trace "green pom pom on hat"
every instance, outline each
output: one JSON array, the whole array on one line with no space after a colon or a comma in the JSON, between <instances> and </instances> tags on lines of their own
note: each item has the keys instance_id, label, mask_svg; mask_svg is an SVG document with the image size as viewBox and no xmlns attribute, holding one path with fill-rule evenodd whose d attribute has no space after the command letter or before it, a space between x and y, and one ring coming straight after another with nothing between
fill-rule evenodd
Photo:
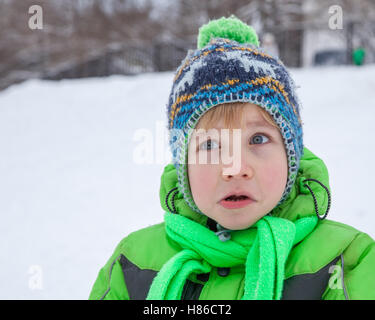
<instances>
[{"instance_id":1,"label":"green pom pom on hat","mask_svg":"<svg viewBox=\"0 0 375 320\"><path fill-rule=\"evenodd\" d=\"M211 39L216 38L223 38L236 41L239 43L245 43L252 44L259 47L259 42L258 37L253 27L246 24L234 16L227 18L223 17L219 19L213 20L199 28L199 33L197 43L198 49L201 49L209 43Z\"/></svg>"}]
</instances>

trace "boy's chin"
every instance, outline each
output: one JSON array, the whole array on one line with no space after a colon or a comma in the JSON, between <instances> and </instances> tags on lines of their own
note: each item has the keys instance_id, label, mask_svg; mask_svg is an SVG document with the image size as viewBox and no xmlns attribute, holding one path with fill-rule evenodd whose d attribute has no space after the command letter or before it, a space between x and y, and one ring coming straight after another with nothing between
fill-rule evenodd
<instances>
[{"instance_id":1,"label":"boy's chin","mask_svg":"<svg viewBox=\"0 0 375 320\"><path fill-rule=\"evenodd\" d=\"M256 221L254 223L250 222L242 223L236 223L224 221L217 221L218 224L226 229L233 230L243 230L247 229L253 225Z\"/></svg>"},{"instance_id":2,"label":"boy's chin","mask_svg":"<svg viewBox=\"0 0 375 320\"><path fill-rule=\"evenodd\" d=\"M232 218L231 220L229 216L227 219L213 219L223 227L230 230L244 230L249 228L254 225L257 221L263 217L264 216L259 217L252 217L247 219L241 220L236 220Z\"/></svg>"}]
</instances>

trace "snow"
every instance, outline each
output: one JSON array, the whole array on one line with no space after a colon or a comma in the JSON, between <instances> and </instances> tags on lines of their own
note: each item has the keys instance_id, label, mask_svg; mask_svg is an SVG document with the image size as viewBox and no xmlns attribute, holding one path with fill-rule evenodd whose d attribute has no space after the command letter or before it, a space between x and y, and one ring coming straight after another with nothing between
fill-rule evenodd
<instances>
[{"instance_id":1,"label":"snow","mask_svg":"<svg viewBox=\"0 0 375 320\"><path fill-rule=\"evenodd\" d=\"M100 268L104 265L121 239L131 232L162 221L163 214L159 201L159 186L161 173L169 158L163 158L167 146L160 144L165 116L165 108L174 73L166 72L129 77L115 76L104 78L65 80L59 82L32 80L11 87L0 93L0 211L2 220L0 226L0 263L2 270L0 277L0 299L87 299ZM373 128L375 93L375 64L361 68L351 67L338 67L292 70L303 106L302 115L305 126L305 146L324 160L329 170L332 193L332 203L329 219L343 222L375 237L375 219L372 210L373 183L375 176L372 165L374 155ZM147 136L150 141L150 150L154 158L152 164L140 164L135 162L137 149Z\"/></svg>"}]
</instances>

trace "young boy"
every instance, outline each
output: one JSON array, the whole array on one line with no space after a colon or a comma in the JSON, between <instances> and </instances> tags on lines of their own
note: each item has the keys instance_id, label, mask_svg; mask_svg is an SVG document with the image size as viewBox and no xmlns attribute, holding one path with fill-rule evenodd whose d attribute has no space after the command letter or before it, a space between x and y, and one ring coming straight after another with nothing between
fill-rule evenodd
<instances>
[{"instance_id":1,"label":"young boy","mask_svg":"<svg viewBox=\"0 0 375 320\"><path fill-rule=\"evenodd\" d=\"M349 226L325 219L330 207L330 197L328 173L324 162L303 146L302 125L294 83L282 62L261 49L254 30L236 18L232 17L212 21L200 29L197 50L189 53L176 72L167 109L173 163L166 166L161 178L160 201L165 213L164 222L132 233L120 242L105 266L101 269L89 299L206 299L271 299L375 299L375 242L367 235Z\"/></svg>"}]
</instances>

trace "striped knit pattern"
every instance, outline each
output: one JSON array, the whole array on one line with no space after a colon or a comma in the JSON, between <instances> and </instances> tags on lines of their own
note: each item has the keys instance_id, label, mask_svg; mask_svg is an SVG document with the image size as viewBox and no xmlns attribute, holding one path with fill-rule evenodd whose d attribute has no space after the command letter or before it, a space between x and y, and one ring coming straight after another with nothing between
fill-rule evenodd
<instances>
[{"instance_id":1,"label":"striped knit pattern","mask_svg":"<svg viewBox=\"0 0 375 320\"><path fill-rule=\"evenodd\" d=\"M302 124L299 111L300 103L295 92L296 87L289 73L281 61L277 58L265 53L262 49L251 44L240 44L235 41L219 38L210 41L208 45L200 50L190 51L176 72L167 107L168 126L171 151L178 176L178 188L191 208L197 212L202 213L194 203L188 182L187 171L187 152L191 134L201 116L212 107L221 104L235 102L249 102L260 106L271 115L279 127L283 138L288 159L288 166L289 170L287 184L279 204L285 200L292 189L299 167L299 161L303 153L303 141Z\"/></svg>"}]
</instances>

